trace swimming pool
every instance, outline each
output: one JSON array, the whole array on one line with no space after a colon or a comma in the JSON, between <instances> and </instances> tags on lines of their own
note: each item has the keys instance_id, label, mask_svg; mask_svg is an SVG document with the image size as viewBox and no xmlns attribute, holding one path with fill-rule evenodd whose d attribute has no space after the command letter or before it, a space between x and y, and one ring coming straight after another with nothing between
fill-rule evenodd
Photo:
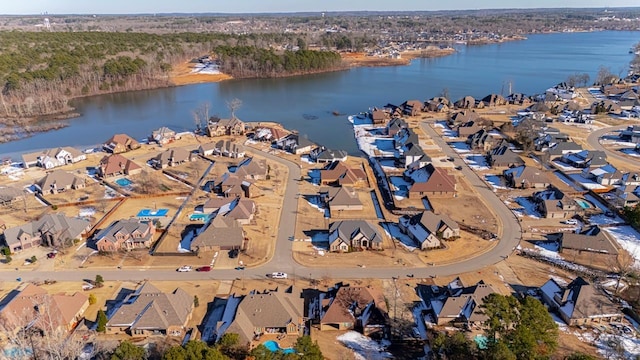
<instances>
[{"instance_id":1,"label":"swimming pool","mask_svg":"<svg viewBox=\"0 0 640 360\"><path fill-rule=\"evenodd\" d=\"M581 208L586 209L590 208L592 207L590 203L584 200L580 199L575 199L575 200Z\"/></svg>"},{"instance_id":2,"label":"swimming pool","mask_svg":"<svg viewBox=\"0 0 640 360\"><path fill-rule=\"evenodd\" d=\"M120 186L122 187L126 187L131 185L132 183L129 179L125 178L122 178L115 180L115 183Z\"/></svg>"},{"instance_id":3,"label":"swimming pool","mask_svg":"<svg viewBox=\"0 0 640 360\"><path fill-rule=\"evenodd\" d=\"M189 216L189 220L192 221L200 221L205 222L208 220L209 216L209 214L192 214L190 215Z\"/></svg>"},{"instance_id":4,"label":"swimming pool","mask_svg":"<svg viewBox=\"0 0 640 360\"><path fill-rule=\"evenodd\" d=\"M155 210L147 209L143 209L138 212L137 217L163 217L167 215L169 210L164 208L162 209Z\"/></svg>"},{"instance_id":5,"label":"swimming pool","mask_svg":"<svg viewBox=\"0 0 640 360\"><path fill-rule=\"evenodd\" d=\"M283 349L279 347L279 344L275 341L271 340L267 340L263 344L266 348L272 352L281 351L285 354L291 354L295 353L295 349L291 348L287 348Z\"/></svg>"}]
</instances>

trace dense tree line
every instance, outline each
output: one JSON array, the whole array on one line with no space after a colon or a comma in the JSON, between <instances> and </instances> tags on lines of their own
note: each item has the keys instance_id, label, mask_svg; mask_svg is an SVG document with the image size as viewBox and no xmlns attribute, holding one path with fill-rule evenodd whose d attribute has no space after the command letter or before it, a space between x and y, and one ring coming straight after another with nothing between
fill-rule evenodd
<instances>
[{"instance_id":1,"label":"dense tree line","mask_svg":"<svg viewBox=\"0 0 640 360\"><path fill-rule=\"evenodd\" d=\"M266 49L253 46L219 46L214 49L214 53L219 57L222 71L238 78L263 77L273 77L285 74L301 74L310 73L327 70L338 69L342 67L342 62L339 54L329 51L318 51L304 50L277 52L272 49Z\"/></svg>"}]
</instances>

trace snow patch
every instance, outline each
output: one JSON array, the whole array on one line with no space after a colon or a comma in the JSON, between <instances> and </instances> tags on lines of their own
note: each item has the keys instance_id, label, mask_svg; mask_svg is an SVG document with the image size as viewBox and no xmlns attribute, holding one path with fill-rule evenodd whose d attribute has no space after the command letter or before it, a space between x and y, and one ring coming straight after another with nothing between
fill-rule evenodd
<instances>
[{"instance_id":1,"label":"snow patch","mask_svg":"<svg viewBox=\"0 0 640 360\"><path fill-rule=\"evenodd\" d=\"M358 360L377 360L388 359L394 357L390 353L385 351L384 346L373 340L355 331L350 331L337 337L337 340L343 343L347 347L354 351L354 357Z\"/></svg>"}]
</instances>

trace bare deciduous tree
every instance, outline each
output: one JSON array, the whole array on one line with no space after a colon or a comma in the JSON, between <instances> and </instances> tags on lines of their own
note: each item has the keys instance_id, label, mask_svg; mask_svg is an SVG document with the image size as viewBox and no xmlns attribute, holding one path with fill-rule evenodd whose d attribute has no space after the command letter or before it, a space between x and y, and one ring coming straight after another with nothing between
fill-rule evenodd
<instances>
[{"instance_id":1,"label":"bare deciduous tree","mask_svg":"<svg viewBox=\"0 0 640 360\"><path fill-rule=\"evenodd\" d=\"M226 102L227 108L229 109L230 113L232 119L236 118L235 113L242 105L242 101L237 98L232 99Z\"/></svg>"}]
</instances>

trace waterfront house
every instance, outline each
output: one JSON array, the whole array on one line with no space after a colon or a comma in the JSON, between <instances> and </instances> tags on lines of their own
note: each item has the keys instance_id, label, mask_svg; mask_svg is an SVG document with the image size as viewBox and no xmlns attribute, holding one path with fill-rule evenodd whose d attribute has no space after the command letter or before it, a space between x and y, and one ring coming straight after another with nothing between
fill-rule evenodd
<instances>
[{"instance_id":1,"label":"waterfront house","mask_svg":"<svg viewBox=\"0 0 640 360\"><path fill-rule=\"evenodd\" d=\"M159 154L155 157L150 160L150 164L157 169L164 169L170 167L177 166L186 162L189 162L193 160L192 153L182 148L173 148L165 151Z\"/></svg>"},{"instance_id":2,"label":"waterfront house","mask_svg":"<svg viewBox=\"0 0 640 360\"><path fill-rule=\"evenodd\" d=\"M350 167L341 162L334 162L329 164L323 169L320 170L320 181L322 185L342 186L346 185L351 186L359 186L367 184L367 176L365 171L362 166L356 167Z\"/></svg>"},{"instance_id":3,"label":"waterfront house","mask_svg":"<svg viewBox=\"0 0 640 360\"><path fill-rule=\"evenodd\" d=\"M181 138L177 135L175 131L167 127L161 127L158 129L153 131L149 138L149 142L154 142L160 145L163 145Z\"/></svg>"},{"instance_id":4,"label":"waterfront house","mask_svg":"<svg viewBox=\"0 0 640 360\"><path fill-rule=\"evenodd\" d=\"M409 116L417 116L422 113L423 104L421 101L417 100L409 100L401 104L401 106L403 110L403 114Z\"/></svg>"},{"instance_id":5,"label":"waterfront house","mask_svg":"<svg viewBox=\"0 0 640 360\"><path fill-rule=\"evenodd\" d=\"M49 173L34 184L37 191L44 196L58 193L73 189L74 190L85 188L85 179L68 172L60 170L56 170Z\"/></svg>"},{"instance_id":6,"label":"waterfront house","mask_svg":"<svg viewBox=\"0 0 640 360\"><path fill-rule=\"evenodd\" d=\"M318 312L321 331L328 331L337 330L341 331L358 329L366 336L384 337L388 334L389 326L389 318L387 304L381 289L371 286L356 286L342 285L330 289L326 292L321 293L317 300L320 305L320 311Z\"/></svg>"},{"instance_id":7,"label":"waterfront house","mask_svg":"<svg viewBox=\"0 0 640 360\"><path fill-rule=\"evenodd\" d=\"M319 195L321 200L330 211L352 211L363 210L363 203L360 201L356 192L353 188L346 186L342 186L340 187L324 187L319 189Z\"/></svg>"},{"instance_id":8,"label":"waterfront house","mask_svg":"<svg viewBox=\"0 0 640 360\"><path fill-rule=\"evenodd\" d=\"M134 175L138 174L142 172L142 167L130 160L119 154L113 154L103 157L101 160L98 167L98 175L103 178L115 176L120 175Z\"/></svg>"},{"instance_id":9,"label":"waterfront house","mask_svg":"<svg viewBox=\"0 0 640 360\"><path fill-rule=\"evenodd\" d=\"M492 94L485 96L481 101L483 102L485 107L491 107L502 106L507 104L507 100L501 95L499 94Z\"/></svg>"},{"instance_id":10,"label":"waterfront house","mask_svg":"<svg viewBox=\"0 0 640 360\"><path fill-rule=\"evenodd\" d=\"M70 147L58 147L60 148L48 149L43 151L24 154L22 156L24 169L34 165L46 169L50 169L86 160L86 155L74 148Z\"/></svg>"},{"instance_id":11,"label":"waterfront house","mask_svg":"<svg viewBox=\"0 0 640 360\"><path fill-rule=\"evenodd\" d=\"M456 109L470 109L475 108L476 102L476 100L471 96L465 96L454 103Z\"/></svg>"},{"instance_id":12,"label":"waterfront house","mask_svg":"<svg viewBox=\"0 0 640 360\"><path fill-rule=\"evenodd\" d=\"M445 214L436 214L430 211L425 211L421 213L413 216L404 215L399 220L399 229L417 243L422 250L437 248L442 246L441 239L448 239L455 238L460 236L460 230L458 224Z\"/></svg>"},{"instance_id":13,"label":"waterfront house","mask_svg":"<svg viewBox=\"0 0 640 360\"><path fill-rule=\"evenodd\" d=\"M584 253L591 258L594 256L609 256L609 263L615 263L617 255L620 253L620 248L615 239L614 239L597 225L584 229L580 233L566 232L559 233L559 252L565 254L569 260L573 256Z\"/></svg>"},{"instance_id":14,"label":"waterfront house","mask_svg":"<svg viewBox=\"0 0 640 360\"><path fill-rule=\"evenodd\" d=\"M492 168L509 168L524 165L524 160L516 153L511 149L511 144L503 139L492 149L488 152L487 157L487 161Z\"/></svg>"},{"instance_id":15,"label":"waterfront house","mask_svg":"<svg viewBox=\"0 0 640 360\"><path fill-rule=\"evenodd\" d=\"M336 150L328 149L323 146L313 148L309 154L309 159L318 163L330 163L336 161L346 161L348 156L346 151L342 150Z\"/></svg>"},{"instance_id":16,"label":"waterfront house","mask_svg":"<svg viewBox=\"0 0 640 360\"><path fill-rule=\"evenodd\" d=\"M2 319L2 332L0 332L0 341L9 341L9 339L25 329L38 332L53 337L61 336L62 339L66 338L67 333L72 332L83 319L83 315L89 305L88 296L80 292L76 292L70 295L64 293L50 294L44 289L31 283L23 283L17 288L9 292L0 302L0 319Z\"/></svg>"},{"instance_id":17,"label":"waterfront house","mask_svg":"<svg viewBox=\"0 0 640 360\"><path fill-rule=\"evenodd\" d=\"M471 110L463 110L455 113L451 116L450 123L454 125L462 123L466 123L470 121L474 121L479 119L481 117L475 111Z\"/></svg>"},{"instance_id":18,"label":"waterfront house","mask_svg":"<svg viewBox=\"0 0 640 360\"><path fill-rule=\"evenodd\" d=\"M160 291L157 287L146 281L134 291L128 294L119 307L111 316L106 325L106 334L113 335L127 334L135 337L157 335L169 336L181 339L187 334L187 324L191 318L194 307L194 298L181 288L177 288L172 292L168 293Z\"/></svg>"},{"instance_id":19,"label":"waterfront house","mask_svg":"<svg viewBox=\"0 0 640 360\"><path fill-rule=\"evenodd\" d=\"M383 124L390 118L388 113L383 110L374 108L370 113L370 117L374 125L375 125Z\"/></svg>"},{"instance_id":20,"label":"waterfront house","mask_svg":"<svg viewBox=\"0 0 640 360\"><path fill-rule=\"evenodd\" d=\"M243 135L245 132L245 124L240 120L236 118L226 119L221 119L217 117L212 117L208 120L206 132L209 137L223 136L226 135L234 136Z\"/></svg>"},{"instance_id":21,"label":"waterfront house","mask_svg":"<svg viewBox=\"0 0 640 360\"><path fill-rule=\"evenodd\" d=\"M457 182L455 177L443 169L434 167L431 163L414 170L405 170L404 177L411 180L412 184L409 190L409 199L420 199L425 196L430 197L440 198L455 197L457 193Z\"/></svg>"},{"instance_id":22,"label":"waterfront house","mask_svg":"<svg viewBox=\"0 0 640 360\"><path fill-rule=\"evenodd\" d=\"M403 129L409 128L408 127L408 125L404 119L400 118L393 118L387 123L386 128L386 132L388 136L393 137Z\"/></svg>"},{"instance_id":23,"label":"waterfront house","mask_svg":"<svg viewBox=\"0 0 640 360\"><path fill-rule=\"evenodd\" d=\"M484 299L491 294L497 293L493 287L482 280L471 286L465 286L459 277L450 282L447 286L427 285L418 285L418 293L428 310L428 317L431 318L436 325L460 325L470 328L475 328L482 327L487 318L483 310Z\"/></svg>"},{"instance_id":24,"label":"waterfront house","mask_svg":"<svg viewBox=\"0 0 640 360\"><path fill-rule=\"evenodd\" d=\"M211 252L216 251L240 250L244 248L244 243L245 237L243 229L239 222L227 215L219 213L205 225L205 229L199 232L191 243L191 251L198 252L203 251L207 251Z\"/></svg>"},{"instance_id":25,"label":"waterfront house","mask_svg":"<svg viewBox=\"0 0 640 360\"><path fill-rule=\"evenodd\" d=\"M261 141L276 142L281 140L285 138L290 133L285 130L280 128L261 127L254 130L253 139L257 141Z\"/></svg>"},{"instance_id":26,"label":"waterfront house","mask_svg":"<svg viewBox=\"0 0 640 360\"><path fill-rule=\"evenodd\" d=\"M100 251L111 252L122 250L130 250L144 248L150 248L153 241L153 236L155 233L155 225L149 221L142 221L132 218L126 219L116 220L96 234L92 239L96 249Z\"/></svg>"},{"instance_id":27,"label":"waterfront house","mask_svg":"<svg viewBox=\"0 0 640 360\"><path fill-rule=\"evenodd\" d=\"M453 105L450 100L444 97L434 97L424 103L423 109L427 111L445 113L449 112L452 109Z\"/></svg>"},{"instance_id":28,"label":"waterfront house","mask_svg":"<svg viewBox=\"0 0 640 360\"><path fill-rule=\"evenodd\" d=\"M239 343L243 345L248 344L250 348L254 345L253 341L260 340L261 337L270 335L291 337L291 341L295 342L295 338L305 334L304 300L299 291L292 287L280 287L273 291L251 291L248 295L240 296L231 295L235 298L227 302L228 306L238 303L233 319L230 324L221 324L224 331L216 334L219 340L224 333L233 333L239 335ZM227 308L225 312L234 310Z\"/></svg>"},{"instance_id":29,"label":"waterfront house","mask_svg":"<svg viewBox=\"0 0 640 360\"><path fill-rule=\"evenodd\" d=\"M329 250L333 252L347 252L355 250L383 250L383 241L381 233L377 230L375 226L364 220L345 220L332 223L329 228Z\"/></svg>"},{"instance_id":30,"label":"waterfront house","mask_svg":"<svg viewBox=\"0 0 640 360\"><path fill-rule=\"evenodd\" d=\"M571 326L576 326L615 322L621 322L624 318L624 316L618 307L606 296L599 291L591 284L581 277L577 277L570 283L566 286L559 285L554 279L548 280L545 284L540 287L543 302L549 307L549 311L556 312L564 322Z\"/></svg>"},{"instance_id":31,"label":"waterfront house","mask_svg":"<svg viewBox=\"0 0 640 360\"><path fill-rule=\"evenodd\" d=\"M79 239L89 231L91 225L89 221L82 219L66 217L64 214L45 214L40 219L18 226L5 229L3 236L5 245L10 249L12 253L32 248L41 244L50 247L71 246L74 239Z\"/></svg>"},{"instance_id":32,"label":"waterfront house","mask_svg":"<svg viewBox=\"0 0 640 360\"><path fill-rule=\"evenodd\" d=\"M0 187L0 206L8 206L25 200L25 192L19 189L12 187Z\"/></svg>"},{"instance_id":33,"label":"waterfront house","mask_svg":"<svg viewBox=\"0 0 640 360\"><path fill-rule=\"evenodd\" d=\"M284 138L276 142L276 146L281 149L296 155L304 154L310 152L312 148L316 145L308 139L297 134L289 134Z\"/></svg>"},{"instance_id":34,"label":"waterfront house","mask_svg":"<svg viewBox=\"0 0 640 360\"><path fill-rule=\"evenodd\" d=\"M265 159L249 158L239 163L235 172L235 175L242 179L249 180L263 180L267 179L269 168L267 164Z\"/></svg>"},{"instance_id":35,"label":"waterfront house","mask_svg":"<svg viewBox=\"0 0 640 360\"><path fill-rule=\"evenodd\" d=\"M531 97L524 95L526 94L520 93L513 93L509 95L508 95L506 99L509 104L518 105L527 105L531 103L532 101Z\"/></svg>"},{"instance_id":36,"label":"waterfront house","mask_svg":"<svg viewBox=\"0 0 640 360\"><path fill-rule=\"evenodd\" d=\"M115 154L123 153L128 151L137 149L141 146L138 141L129 136L125 134L115 134L103 144L103 149L107 152Z\"/></svg>"},{"instance_id":37,"label":"waterfront house","mask_svg":"<svg viewBox=\"0 0 640 360\"><path fill-rule=\"evenodd\" d=\"M503 174L509 187L526 189L527 188L547 188L550 184L550 180L542 170L523 165L505 170L504 170Z\"/></svg>"}]
</instances>

